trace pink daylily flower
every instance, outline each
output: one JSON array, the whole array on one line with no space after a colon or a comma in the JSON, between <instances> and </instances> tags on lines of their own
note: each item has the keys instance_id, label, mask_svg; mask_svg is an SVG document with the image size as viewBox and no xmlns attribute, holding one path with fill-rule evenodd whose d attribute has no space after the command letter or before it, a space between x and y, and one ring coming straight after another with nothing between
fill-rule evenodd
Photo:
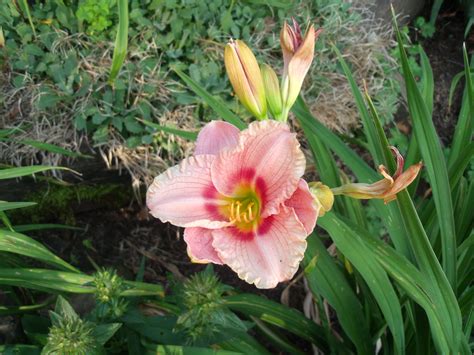
<instances>
[{"instance_id":1,"label":"pink daylily flower","mask_svg":"<svg viewBox=\"0 0 474 355\"><path fill-rule=\"evenodd\" d=\"M195 155L184 160L155 178L147 193L147 204L153 216L162 220L185 228L184 235L189 256L193 262L225 264L237 273L240 278L261 288L273 288L280 282L291 279L297 270L306 248L306 238L315 227L318 211L307 183L301 178L305 169L305 159L295 135L285 123L266 120L251 123L246 131L240 131L233 125L220 121L214 121L206 125L198 136Z\"/></svg>"}]
</instances>

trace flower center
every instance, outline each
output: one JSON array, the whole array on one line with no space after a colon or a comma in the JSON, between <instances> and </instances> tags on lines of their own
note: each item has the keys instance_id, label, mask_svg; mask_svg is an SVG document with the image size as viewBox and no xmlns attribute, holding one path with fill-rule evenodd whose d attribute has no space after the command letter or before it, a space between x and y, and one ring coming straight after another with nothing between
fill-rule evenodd
<instances>
[{"instance_id":1,"label":"flower center","mask_svg":"<svg viewBox=\"0 0 474 355\"><path fill-rule=\"evenodd\" d=\"M259 217L259 213L258 202L251 198L243 200L233 200L230 205L230 215L229 219L231 223L250 223L254 221Z\"/></svg>"},{"instance_id":2,"label":"flower center","mask_svg":"<svg viewBox=\"0 0 474 355\"><path fill-rule=\"evenodd\" d=\"M233 225L242 230L247 231L251 230L260 220L260 207L261 205L259 197L253 189L249 188L239 189L238 193L235 194L234 197L230 198L226 208L226 214Z\"/></svg>"}]
</instances>

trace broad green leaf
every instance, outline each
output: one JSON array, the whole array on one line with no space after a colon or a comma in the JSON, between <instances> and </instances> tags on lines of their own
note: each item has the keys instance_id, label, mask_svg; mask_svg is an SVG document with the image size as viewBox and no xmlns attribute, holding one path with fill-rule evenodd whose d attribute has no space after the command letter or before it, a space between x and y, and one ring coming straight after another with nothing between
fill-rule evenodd
<instances>
[{"instance_id":1,"label":"broad green leaf","mask_svg":"<svg viewBox=\"0 0 474 355\"><path fill-rule=\"evenodd\" d=\"M128 43L129 14L128 11L128 0L117 0L118 8L119 22L118 29L115 42L115 45L110 73L108 80L109 84L113 85L123 63L125 59L127 51Z\"/></svg>"},{"instance_id":2,"label":"broad green leaf","mask_svg":"<svg viewBox=\"0 0 474 355\"><path fill-rule=\"evenodd\" d=\"M24 166L26 167L21 167L2 169L0 171L0 180L9 179L26 176L34 174L41 172L52 170L64 170L74 172L74 171L68 168L63 167L45 166Z\"/></svg>"},{"instance_id":3,"label":"broad green leaf","mask_svg":"<svg viewBox=\"0 0 474 355\"><path fill-rule=\"evenodd\" d=\"M224 304L232 310L243 313L243 314L256 317L268 323L286 330L300 337L313 343L322 351L327 353L329 348L324 329L305 317L304 315L295 309L289 308L277 303L265 299L256 295L248 294L239 294L223 298Z\"/></svg>"},{"instance_id":4,"label":"broad green leaf","mask_svg":"<svg viewBox=\"0 0 474 355\"><path fill-rule=\"evenodd\" d=\"M414 130L432 189L440 227L443 252L442 257L443 268L452 287L456 288L456 244L454 220L450 188L446 163L436 131L426 104L420 92L410 68L407 55L404 48L402 38L397 26L396 19L394 22L401 59L401 64L404 75L409 109L412 120Z\"/></svg>"},{"instance_id":5,"label":"broad green leaf","mask_svg":"<svg viewBox=\"0 0 474 355\"><path fill-rule=\"evenodd\" d=\"M246 128L246 124L234 113L227 108L223 103L214 97L190 77L180 70L176 68L172 68L176 73L188 86L188 87L204 100L222 119L234 125L240 129Z\"/></svg>"},{"instance_id":6,"label":"broad green leaf","mask_svg":"<svg viewBox=\"0 0 474 355\"><path fill-rule=\"evenodd\" d=\"M40 243L29 237L22 234L6 230L0 230L0 251L4 251L29 257L58 267L62 269L77 272L78 270L48 250Z\"/></svg>"},{"instance_id":7,"label":"broad green leaf","mask_svg":"<svg viewBox=\"0 0 474 355\"><path fill-rule=\"evenodd\" d=\"M314 233L307 239L308 245L303 262L306 277L310 288L314 295L322 295L335 310L340 324L357 349L358 353L365 354L372 352L371 337L362 306L346 278L333 259L329 254L316 233Z\"/></svg>"}]
</instances>

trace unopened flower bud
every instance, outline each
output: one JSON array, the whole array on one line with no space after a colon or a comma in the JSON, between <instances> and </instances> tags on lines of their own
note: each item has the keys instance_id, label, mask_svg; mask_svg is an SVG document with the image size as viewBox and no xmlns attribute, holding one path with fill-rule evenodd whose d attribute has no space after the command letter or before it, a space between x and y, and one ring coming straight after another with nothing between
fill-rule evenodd
<instances>
[{"instance_id":1,"label":"unopened flower bud","mask_svg":"<svg viewBox=\"0 0 474 355\"><path fill-rule=\"evenodd\" d=\"M5 40L2 27L0 25L0 48L3 48L5 45Z\"/></svg>"},{"instance_id":2,"label":"unopened flower bud","mask_svg":"<svg viewBox=\"0 0 474 355\"><path fill-rule=\"evenodd\" d=\"M313 59L315 42L322 29L316 31L313 25L310 26L303 39L300 27L294 19L292 27L285 22L280 35L280 40L283 54L284 64L284 70L282 82L282 98L284 107L289 110L296 100L302 87L303 81L309 69Z\"/></svg>"},{"instance_id":3,"label":"unopened flower bud","mask_svg":"<svg viewBox=\"0 0 474 355\"><path fill-rule=\"evenodd\" d=\"M226 45L224 55L226 70L234 90L237 96L243 105L258 119L263 119L267 118L267 109L264 86L262 77L258 63L252 52L244 42L239 40L232 40Z\"/></svg>"},{"instance_id":4,"label":"unopened flower bud","mask_svg":"<svg viewBox=\"0 0 474 355\"><path fill-rule=\"evenodd\" d=\"M263 79L268 107L271 114L276 120L281 120L281 114L283 109L280 89L278 78L274 70L267 64L263 64L261 67L261 71Z\"/></svg>"},{"instance_id":5,"label":"unopened flower bud","mask_svg":"<svg viewBox=\"0 0 474 355\"><path fill-rule=\"evenodd\" d=\"M325 185L320 182L310 182L309 185L310 190L314 197L314 202L319 210L318 215L323 216L327 212L331 210L334 202L334 197L333 193L329 187Z\"/></svg>"}]
</instances>

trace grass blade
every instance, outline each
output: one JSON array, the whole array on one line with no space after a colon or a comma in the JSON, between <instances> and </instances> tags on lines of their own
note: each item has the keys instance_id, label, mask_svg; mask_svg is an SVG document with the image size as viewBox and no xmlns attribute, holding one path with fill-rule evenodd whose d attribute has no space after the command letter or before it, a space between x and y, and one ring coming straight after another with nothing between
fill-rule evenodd
<instances>
[{"instance_id":1,"label":"grass blade","mask_svg":"<svg viewBox=\"0 0 474 355\"><path fill-rule=\"evenodd\" d=\"M71 169L63 167L47 166L28 166L24 167L9 168L0 170L0 180L16 178L35 174L41 172L53 170L64 170L73 172L79 174Z\"/></svg>"},{"instance_id":2,"label":"grass blade","mask_svg":"<svg viewBox=\"0 0 474 355\"><path fill-rule=\"evenodd\" d=\"M27 18L33 33L34 37L38 36L37 35L35 27L33 23L32 17L29 8L28 1L26 0L21 0L17 3L19 3L21 10L25 15L26 13Z\"/></svg>"},{"instance_id":3,"label":"grass blade","mask_svg":"<svg viewBox=\"0 0 474 355\"><path fill-rule=\"evenodd\" d=\"M8 210L16 209L21 208L28 207L38 204L35 202L10 202L0 201L0 212Z\"/></svg>"},{"instance_id":4,"label":"grass blade","mask_svg":"<svg viewBox=\"0 0 474 355\"><path fill-rule=\"evenodd\" d=\"M175 135L191 141L195 141L197 138L198 133L183 130L167 126L163 126L143 119L138 119L137 117L137 121L141 122L147 126L148 126L158 131L161 131L169 134L173 134Z\"/></svg>"},{"instance_id":5,"label":"grass blade","mask_svg":"<svg viewBox=\"0 0 474 355\"><path fill-rule=\"evenodd\" d=\"M177 68L172 68L176 73L186 84L192 91L200 97L224 120L234 125L242 130L246 128L246 124L234 113L227 108L222 102L215 98L190 77L186 74Z\"/></svg>"},{"instance_id":6,"label":"grass blade","mask_svg":"<svg viewBox=\"0 0 474 355\"><path fill-rule=\"evenodd\" d=\"M125 59L127 51L128 43L129 14L128 13L128 0L118 0L117 4L118 4L119 21L118 28L112 62L108 81L110 85L113 85L123 63Z\"/></svg>"},{"instance_id":7,"label":"grass blade","mask_svg":"<svg viewBox=\"0 0 474 355\"><path fill-rule=\"evenodd\" d=\"M68 150L53 144L46 143L33 140L21 140L20 143L32 146L40 150L47 151L65 156L75 158L93 158L92 156L86 155Z\"/></svg>"}]
</instances>

